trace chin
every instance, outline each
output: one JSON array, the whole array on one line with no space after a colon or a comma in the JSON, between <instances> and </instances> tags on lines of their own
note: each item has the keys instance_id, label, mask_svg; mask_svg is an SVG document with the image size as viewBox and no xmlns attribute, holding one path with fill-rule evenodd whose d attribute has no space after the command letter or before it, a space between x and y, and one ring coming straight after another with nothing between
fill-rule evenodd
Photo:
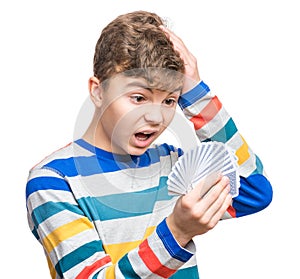
<instances>
[{"instance_id":1,"label":"chin","mask_svg":"<svg viewBox=\"0 0 300 279\"><path fill-rule=\"evenodd\" d=\"M145 149L133 149L129 150L129 151L128 153L133 156L139 156L145 153L147 149L148 148L143 148Z\"/></svg>"},{"instance_id":2,"label":"chin","mask_svg":"<svg viewBox=\"0 0 300 279\"><path fill-rule=\"evenodd\" d=\"M128 151L127 153L133 156L139 156L145 153L149 147L150 146L142 147L144 148L138 147L130 146L128 147Z\"/></svg>"}]
</instances>

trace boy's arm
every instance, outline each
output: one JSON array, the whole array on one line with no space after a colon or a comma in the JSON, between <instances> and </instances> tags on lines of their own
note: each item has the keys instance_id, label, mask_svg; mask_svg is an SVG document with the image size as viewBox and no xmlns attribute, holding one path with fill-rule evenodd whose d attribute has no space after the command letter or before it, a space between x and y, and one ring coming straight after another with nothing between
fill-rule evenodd
<instances>
[{"instance_id":1,"label":"boy's arm","mask_svg":"<svg viewBox=\"0 0 300 279\"><path fill-rule=\"evenodd\" d=\"M232 207L229 207L228 214L224 214L224 218L235 217L239 217L257 212L268 206L272 199L272 187L265 175L262 163L259 158L251 149L245 140L240 134L233 120L227 112L218 98L210 92L209 88L200 78L196 58L192 55L183 42L176 34L164 27L161 27L172 42L175 50L179 52L185 64L185 76L186 80L183 89L183 94L179 100L179 104L185 115L193 124L197 135L200 141L219 141L225 143L233 149L238 159L241 186L239 190L239 195L233 199Z\"/></svg>"},{"instance_id":2,"label":"boy's arm","mask_svg":"<svg viewBox=\"0 0 300 279\"><path fill-rule=\"evenodd\" d=\"M84 204L76 200L66 180L58 174L50 170L34 170L28 180L26 191L26 202L28 213L28 221L32 232L42 245L48 260L49 269L53 278L156 278L152 276L168 278L193 256L195 249L192 241L184 249L176 242L167 225L165 220L159 224L154 232L134 249L125 254L119 261L113 263L109 254L107 254L101 239L101 232L97 232L91 217L83 210Z\"/></svg>"},{"instance_id":3,"label":"boy's arm","mask_svg":"<svg viewBox=\"0 0 300 279\"><path fill-rule=\"evenodd\" d=\"M259 158L251 149L239 132L233 120L227 112L220 101L215 95L211 93L209 87L202 81L188 92L182 95L180 99L179 104L185 115L193 124L196 133L200 141L218 141L227 144L234 152L238 159L239 170L241 186L239 190L239 195L233 199L233 207L230 207L228 211L229 214L223 217L239 217L257 212L265 208L272 201L272 188L265 175L263 166Z\"/></svg>"}]
</instances>

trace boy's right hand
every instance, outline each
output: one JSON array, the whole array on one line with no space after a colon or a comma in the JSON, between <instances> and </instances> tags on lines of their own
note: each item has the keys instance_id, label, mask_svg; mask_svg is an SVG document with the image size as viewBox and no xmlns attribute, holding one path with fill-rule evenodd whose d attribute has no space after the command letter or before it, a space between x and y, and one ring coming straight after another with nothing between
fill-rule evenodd
<instances>
[{"instance_id":1,"label":"boy's right hand","mask_svg":"<svg viewBox=\"0 0 300 279\"><path fill-rule=\"evenodd\" d=\"M207 183L207 181L202 181L192 190L187 194L179 198L171 215L167 217L167 224L170 230L177 241L184 248L187 244L194 236L203 234L215 227L230 205L232 201L232 197L229 192L230 191L229 180L227 176L217 178L214 182ZM206 193L204 197L202 193Z\"/></svg>"}]
</instances>

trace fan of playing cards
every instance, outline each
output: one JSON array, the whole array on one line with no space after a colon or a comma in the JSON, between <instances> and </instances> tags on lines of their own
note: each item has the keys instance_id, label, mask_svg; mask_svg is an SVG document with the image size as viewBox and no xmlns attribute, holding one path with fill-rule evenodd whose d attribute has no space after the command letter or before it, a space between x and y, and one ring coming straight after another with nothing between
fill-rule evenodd
<instances>
[{"instance_id":1,"label":"fan of playing cards","mask_svg":"<svg viewBox=\"0 0 300 279\"><path fill-rule=\"evenodd\" d=\"M208 178L211 175L220 173L227 176L230 180L230 192L233 197L237 196L240 185L237 167L237 158L229 148L225 144L218 142L205 142L194 148L189 150L180 157L173 167L167 181L169 194L172 195L182 195L188 192L202 179Z\"/></svg>"}]
</instances>

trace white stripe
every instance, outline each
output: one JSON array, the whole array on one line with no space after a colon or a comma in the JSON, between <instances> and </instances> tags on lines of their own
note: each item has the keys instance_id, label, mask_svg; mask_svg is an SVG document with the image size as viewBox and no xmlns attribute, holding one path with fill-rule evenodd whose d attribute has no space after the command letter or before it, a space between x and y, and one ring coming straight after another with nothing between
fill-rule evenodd
<instances>
[{"instance_id":1,"label":"white stripe","mask_svg":"<svg viewBox=\"0 0 300 279\"><path fill-rule=\"evenodd\" d=\"M183 265L183 262L176 259L171 256L164 246L164 245L161 240L156 233L154 234L153 234L148 238L148 242L149 246L153 252L159 260L161 264L171 269L176 269L176 270L181 266Z\"/></svg>"},{"instance_id":2,"label":"white stripe","mask_svg":"<svg viewBox=\"0 0 300 279\"><path fill-rule=\"evenodd\" d=\"M154 210L154 212L148 215L136 216L132 217L109 220L103 221L96 221L94 222L99 231L103 232L106 244L117 244L125 242L131 242L140 240L144 238L146 230L150 227L156 226L167 216L172 212L175 203L178 197L174 197L173 200L167 201L157 202L155 208L161 210ZM138 229L136 228L136 224L139 224ZM135 228L134 230L131 228ZM112 230L114 233L112 234Z\"/></svg>"},{"instance_id":3,"label":"white stripe","mask_svg":"<svg viewBox=\"0 0 300 279\"><path fill-rule=\"evenodd\" d=\"M240 164L239 170L239 174L242 176L247 177L253 173L254 170L255 172L256 166L256 158L252 151L250 154L250 158L248 158L241 166Z\"/></svg>"},{"instance_id":4,"label":"white stripe","mask_svg":"<svg viewBox=\"0 0 300 279\"><path fill-rule=\"evenodd\" d=\"M233 217L226 211L222 217L221 216L221 220L232 219Z\"/></svg>"},{"instance_id":5,"label":"white stripe","mask_svg":"<svg viewBox=\"0 0 300 279\"><path fill-rule=\"evenodd\" d=\"M29 213L31 214L34 209L50 201L55 202L64 202L75 205L77 204L71 192L64 191L58 190L40 190L35 192L30 195L27 201L27 205Z\"/></svg>"},{"instance_id":6,"label":"white stripe","mask_svg":"<svg viewBox=\"0 0 300 279\"><path fill-rule=\"evenodd\" d=\"M218 113L207 123L200 128L201 129L196 130L196 133L199 139L202 141L208 138L210 138L212 137L223 128L230 118L230 117L225 109L222 107Z\"/></svg>"},{"instance_id":7,"label":"white stripe","mask_svg":"<svg viewBox=\"0 0 300 279\"><path fill-rule=\"evenodd\" d=\"M36 168L34 169L33 169L29 172L28 181L35 178L42 177L48 177L46 176L54 177L62 179L62 176L61 176L56 172L50 169L44 168L46 169Z\"/></svg>"},{"instance_id":8,"label":"white stripe","mask_svg":"<svg viewBox=\"0 0 300 279\"><path fill-rule=\"evenodd\" d=\"M187 117L188 118L189 118L198 114L205 108L212 99L215 96L210 92L209 92L202 98L198 100L194 103L184 109L183 112Z\"/></svg>"},{"instance_id":9,"label":"white stripe","mask_svg":"<svg viewBox=\"0 0 300 279\"><path fill-rule=\"evenodd\" d=\"M100 229L104 236L106 245L114 244L118 244L126 242L130 242L139 240L143 239L146 230L149 222L149 218L151 218L151 215L143 215L141 216L126 218L117 219L105 221L96 221L95 226ZM136 224L140 224L137 229ZM134 228L134 230L131 229Z\"/></svg>"},{"instance_id":10,"label":"white stripe","mask_svg":"<svg viewBox=\"0 0 300 279\"><path fill-rule=\"evenodd\" d=\"M248 147L249 157L243 164L239 166L239 173L241 176L248 177L256 168L256 156L255 154L249 146ZM245 143L242 139L241 135L238 133L236 133L227 143L228 147L229 146L236 151Z\"/></svg>"},{"instance_id":11,"label":"white stripe","mask_svg":"<svg viewBox=\"0 0 300 279\"><path fill-rule=\"evenodd\" d=\"M189 261L188 261L183 265L179 268L179 270L182 269L192 267L197 265L197 263L196 254L194 254L190 259Z\"/></svg>"},{"instance_id":12,"label":"white stripe","mask_svg":"<svg viewBox=\"0 0 300 279\"><path fill-rule=\"evenodd\" d=\"M152 273L147 267L142 260L138 254L138 249L134 249L136 250L132 250L131 253L128 254L128 258L132 266L132 267L141 278L154 279L158 279L163 277L161 277Z\"/></svg>"},{"instance_id":13,"label":"white stripe","mask_svg":"<svg viewBox=\"0 0 300 279\"><path fill-rule=\"evenodd\" d=\"M102 258L103 258L103 253L95 253L94 255L86 259L79 264L70 269L66 272L64 274L64 278L74 278L86 267L93 264L93 263ZM105 278L105 268L110 266L113 264L110 262L100 268L104 271L102 273L101 271L98 278ZM92 276L88 277L90 278L94 277ZM99 270L98 268L97 273ZM101 277L100 275L101 273Z\"/></svg>"},{"instance_id":14,"label":"white stripe","mask_svg":"<svg viewBox=\"0 0 300 279\"><path fill-rule=\"evenodd\" d=\"M239 133L235 133L226 143L227 146L228 144L228 146L236 151L237 150L244 144L244 140L243 142L241 135Z\"/></svg>"},{"instance_id":15,"label":"white stripe","mask_svg":"<svg viewBox=\"0 0 300 279\"><path fill-rule=\"evenodd\" d=\"M53 152L47 156L40 162L34 167L35 169L40 168L44 165L45 165L54 160L55 159L60 159L69 158L71 153L72 155L73 153L73 144L70 144L70 145L63 147L62 148L57 150Z\"/></svg>"},{"instance_id":16,"label":"white stripe","mask_svg":"<svg viewBox=\"0 0 300 279\"><path fill-rule=\"evenodd\" d=\"M153 188L158 186L161 176L168 176L171 171L172 165L177 161L177 155L172 154L172 156L165 156L161 158L161 162L155 163L148 167L138 168L133 168L112 172L92 175L84 177L81 176L69 177L67 179L77 199L89 196L93 196L97 197L115 194L135 192Z\"/></svg>"},{"instance_id":17,"label":"white stripe","mask_svg":"<svg viewBox=\"0 0 300 279\"><path fill-rule=\"evenodd\" d=\"M115 269L115 278L121 279L125 279L124 275L122 274L119 268L118 264L116 264Z\"/></svg>"},{"instance_id":18,"label":"white stripe","mask_svg":"<svg viewBox=\"0 0 300 279\"><path fill-rule=\"evenodd\" d=\"M58 262L58 260L72 252L78 248L84 245L88 242L94 241L95 240L99 240L99 237L95 231L90 229L91 230L86 230L70 238L65 240L56 246L49 254L54 265ZM102 258L105 254L104 250L103 252L96 252L97 258Z\"/></svg>"},{"instance_id":19,"label":"white stripe","mask_svg":"<svg viewBox=\"0 0 300 279\"><path fill-rule=\"evenodd\" d=\"M43 166L49 163L54 160L61 159L67 159L73 156L73 157L82 156L92 156L95 154L91 152L75 143L72 143L68 145L63 147L62 148L55 151L48 155L31 169L31 171L42 168Z\"/></svg>"},{"instance_id":20,"label":"white stripe","mask_svg":"<svg viewBox=\"0 0 300 279\"><path fill-rule=\"evenodd\" d=\"M53 231L61 226L62 226L77 220L81 218L88 218L75 213L64 210L60 212L48 218L43 222L39 224L38 230L40 233L41 238L45 237Z\"/></svg>"}]
</instances>

